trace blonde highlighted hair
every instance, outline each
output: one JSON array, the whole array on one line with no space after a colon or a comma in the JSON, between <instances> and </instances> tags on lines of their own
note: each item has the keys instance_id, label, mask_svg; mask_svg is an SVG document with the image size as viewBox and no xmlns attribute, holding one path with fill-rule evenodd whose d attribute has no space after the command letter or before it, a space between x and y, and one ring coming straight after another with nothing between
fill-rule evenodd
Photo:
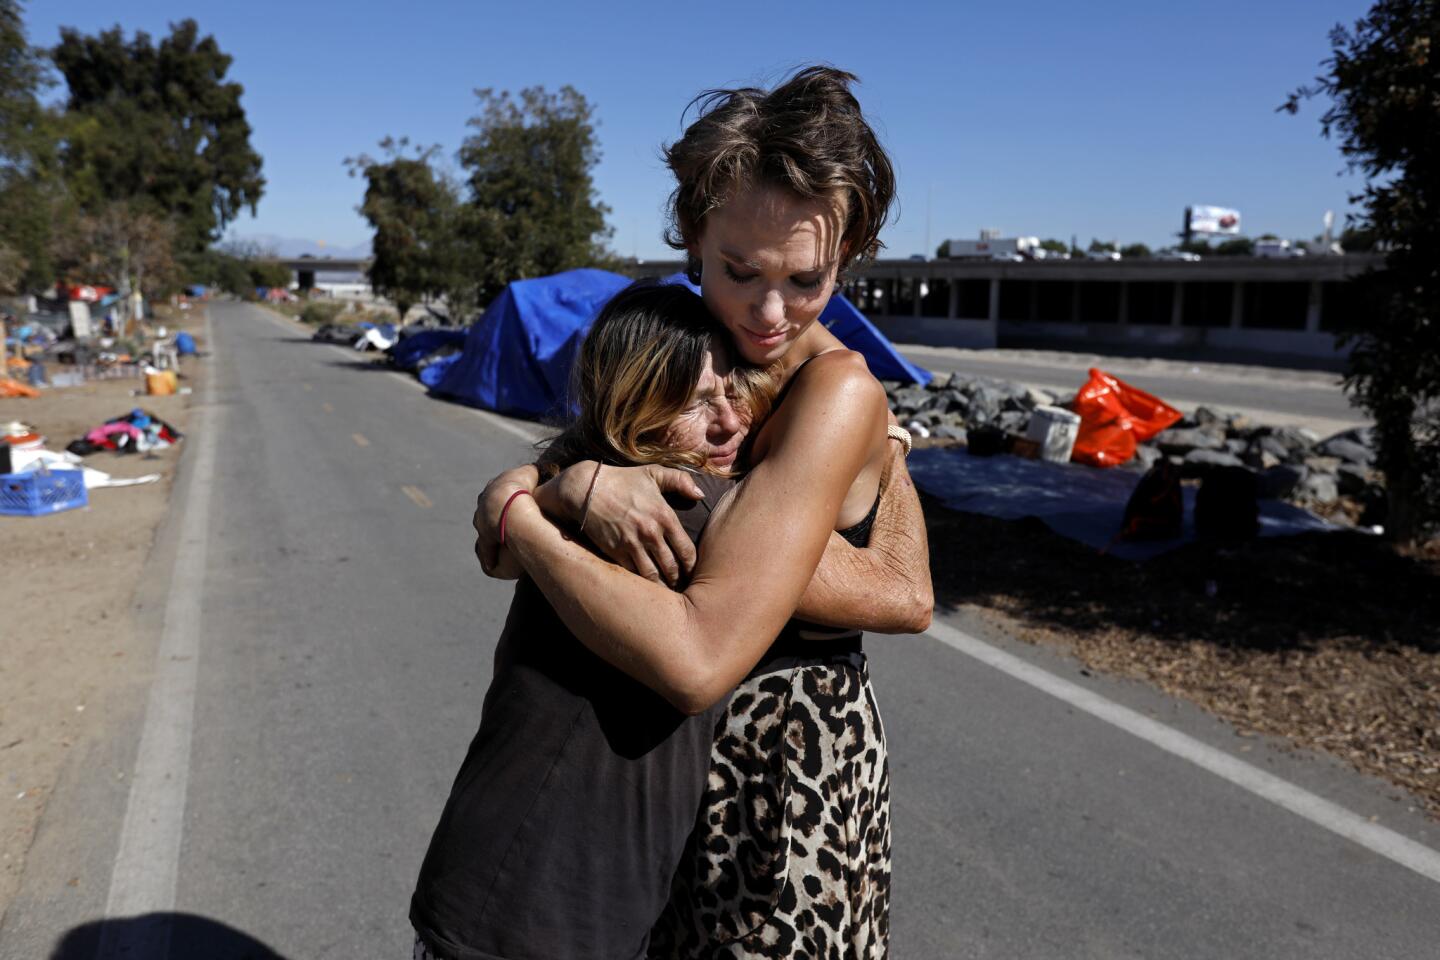
<instances>
[{"instance_id":1,"label":"blonde highlighted hair","mask_svg":"<svg viewBox=\"0 0 1440 960\"><path fill-rule=\"evenodd\" d=\"M674 449L665 444L665 431L686 409L703 368L705 353L726 336L711 318L700 297L683 285L641 280L620 291L600 312L583 342L572 373L572 402L575 417L566 429L546 443L539 465L548 476L575 462L590 459L620 465L657 465L706 470L704 453ZM772 375L755 367L736 367L731 378L737 412L750 424L767 416L777 391Z\"/></svg>"}]
</instances>

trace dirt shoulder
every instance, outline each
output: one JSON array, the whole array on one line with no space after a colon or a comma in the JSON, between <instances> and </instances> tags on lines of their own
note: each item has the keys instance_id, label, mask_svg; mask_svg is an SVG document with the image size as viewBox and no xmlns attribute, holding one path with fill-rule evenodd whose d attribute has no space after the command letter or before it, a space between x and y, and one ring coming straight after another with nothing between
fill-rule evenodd
<instances>
[{"instance_id":1,"label":"dirt shoulder","mask_svg":"<svg viewBox=\"0 0 1440 960\"><path fill-rule=\"evenodd\" d=\"M106 694L142 679L150 670L154 638L142 635L133 604L158 527L167 512L182 444L147 455L102 452L85 458L85 464L118 478L160 474L160 481L144 485L90 490L88 506L40 517L0 516L0 631L4 637L0 668L0 918L14 896L30 844L64 763L77 745L105 730L110 709ZM58 451L100 423L140 407L186 432L190 396L132 396L130 391L143 388L143 380L122 379L45 390L36 399L0 399L0 424L18 419L47 436L47 449ZM205 352L203 308L164 320L172 329L189 329ZM181 386L197 386L207 362L203 357L181 359Z\"/></svg>"},{"instance_id":2,"label":"dirt shoulder","mask_svg":"<svg viewBox=\"0 0 1440 960\"><path fill-rule=\"evenodd\" d=\"M951 511L924 496L937 604L965 608L1026 640L1068 652L1093 669L1147 682L1205 708L1245 733L1282 736L1297 747L1323 750L1412 792L1431 817L1440 817L1440 548L1407 556L1378 538L1354 532L1261 539L1230 549L1195 543L1143 564L1114 559L1053 533L1039 520L1008 521Z\"/></svg>"}]
</instances>

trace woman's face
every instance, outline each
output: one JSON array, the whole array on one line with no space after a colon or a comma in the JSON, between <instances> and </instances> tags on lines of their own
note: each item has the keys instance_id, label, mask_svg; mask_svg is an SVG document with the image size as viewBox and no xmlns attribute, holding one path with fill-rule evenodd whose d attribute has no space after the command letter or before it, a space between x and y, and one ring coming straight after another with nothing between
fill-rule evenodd
<instances>
[{"instance_id":1,"label":"woman's face","mask_svg":"<svg viewBox=\"0 0 1440 960\"><path fill-rule=\"evenodd\" d=\"M724 472L732 467L749 427L747 411L737 409L729 385L730 362L722 344L715 343L706 352L703 367L686 408L665 431L663 443L673 449L702 453L706 456L707 467Z\"/></svg>"},{"instance_id":2,"label":"woman's face","mask_svg":"<svg viewBox=\"0 0 1440 960\"><path fill-rule=\"evenodd\" d=\"M701 261L703 299L713 316L729 331L740 355L750 363L763 367L780 360L819 316L831 296L839 265L845 204L803 198L781 187L750 187L706 216L701 236L692 251Z\"/></svg>"}]
</instances>

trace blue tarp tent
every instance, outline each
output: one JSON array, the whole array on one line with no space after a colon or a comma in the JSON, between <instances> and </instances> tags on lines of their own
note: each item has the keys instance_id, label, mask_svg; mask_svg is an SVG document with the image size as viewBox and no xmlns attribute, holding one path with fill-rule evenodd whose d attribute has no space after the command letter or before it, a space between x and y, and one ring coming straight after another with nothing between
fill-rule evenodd
<instances>
[{"instance_id":1,"label":"blue tarp tent","mask_svg":"<svg viewBox=\"0 0 1440 960\"><path fill-rule=\"evenodd\" d=\"M422 330L400 339L387 351L396 367L406 370L414 370L424 358L447 346L463 347L468 331L462 328L434 328Z\"/></svg>"},{"instance_id":2,"label":"blue tarp tent","mask_svg":"<svg viewBox=\"0 0 1440 960\"><path fill-rule=\"evenodd\" d=\"M608 300L632 281L625 277L596 269L579 269L541 278L511 282L467 333L463 353L440 374L431 365L421 378L439 395L498 412L535 418L558 415L569 385L570 368L592 320ZM819 318L847 347L864 355L876 378L928 384L932 374L904 359L887 340L851 303L836 295ZM679 273L665 280L693 286Z\"/></svg>"},{"instance_id":3,"label":"blue tarp tent","mask_svg":"<svg viewBox=\"0 0 1440 960\"><path fill-rule=\"evenodd\" d=\"M905 359L882 333L852 304L838 293L831 298L819 319L845 346L863 355L871 372L877 379L915 383L924 386L930 382L933 375L927 370Z\"/></svg>"},{"instance_id":4,"label":"blue tarp tent","mask_svg":"<svg viewBox=\"0 0 1440 960\"><path fill-rule=\"evenodd\" d=\"M602 270L580 269L540 278L512 282L490 305L483 316L471 327L461 356L433 388L436 393L477 407L528 417L554 415L567 392L571 367L577 346L594 317L609 299L631 282L628 278Z\"/></svg>"},{"instance_id":5,"label":"blue tarp tent","mask_svg":"<svg viewBox=\"0 0 1440 960\"><path fill-rule=\"evenodd\" d=\"M819 319L846 347L863 355L871 372L877 379L915 383L924 386L933 378L931 373L905 359L882 333L855 307L841 295L835 294L830 300ZM666 278L666 283L683 283L699 294L699 288L681 273Z\"/></svg>"}]
</instances>

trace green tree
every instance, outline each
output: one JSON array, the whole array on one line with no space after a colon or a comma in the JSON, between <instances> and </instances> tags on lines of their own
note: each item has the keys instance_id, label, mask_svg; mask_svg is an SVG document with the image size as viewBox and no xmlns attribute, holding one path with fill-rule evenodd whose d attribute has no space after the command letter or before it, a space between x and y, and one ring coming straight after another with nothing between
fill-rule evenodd
<instances>
[{"instance_id":1,"label":"green tree","mask_svg":"<svg viewBox=\"0 0 1440 960\"><path fill-rule=\"evenodd\" d=\"M1254 256L1254 241L1245 237L1233 237L1217 244L1210 248L1210 252L1219 256Z\"/></svg>"},{"instance_id":2,"label":"green tree","mask_svg":"<svg viewBox=\"0 0 1440 960\"><path fill-rule=\"evenodd\" d=\"M42 52L28 44L23 21L23 6L16 0L0 0L0 225L0 292L15 292L48 285L54 278L50 252L55 222L64 219L63 199L55 174L55 147L56 129L54 113L43 106L39 95L52 83Z\"/></svg>"},{"instance_id":3,"label":"green tree","mask_svg":"<svg viewBox=\"0 0 1440 960\"><path fill-rule=\"evenodd\" d=\"M947 239L941 242L938 246L935 254L936 258L943 259L950 257L950 240Z\"/></svg>"},{"instance_id":4,"label":"green tree","mask_svg":"<svg viewBox=\"0 0 1440 960\"><path fill-rule=\"evenodd\" d=\"M1087 252L1112 252L1117 250L1116 244L1102 241L1094 237L1087 248Z\"/></svg>"},{"instance_id":5,"label":"green tree","mask_svg":"<svg viewBox=\"0 0 1440 960\"><path fill-rule=\"evenodd\" d=\"M1358 227L1352 224L1347 226L1342 232L1339 238L1340 247L1347 253L1368 252L1374 250L1376 242L1373 232L1367 228Z\"/></svg>"},{"instance_id":6,"label":"green tree","mask_svg":"<svg viewBox=\"0 0 1440 960\"><path fill-rule=\"evenodd\" d=\"M440 148L415 148L413 156L406 156L407 140L387 138L379 143L386 157L382 160L363 155L345 160L351 176L363 176L368 184L360 210L374 229L371 265L367 274L374 290L394 302L402 321L412 304L443 298L452 317L459 317L475 306L475 282L471 270L476 258L466 256L469 234L464 225L471 212L464 207L455 184L433 165Z\"/></svg>"},{"instance_id":7,"label":"green tree","mask_svg":"<svg viewBox=\"0 0 1440 960\"><path fill-rule=\"evenodd\" d=\"M591 106L580 92L567 85L552 94L537 86L520 91L518 101L507 92L476 90L480 112L467 122L472 131L458 154L468 184L472 213L461 226L474 260L478 293L483 302L497 294L508 281L609 262L605 244L611 233L604 220L610 209L598 200L591 174L600 157Z\"/></svg>"},{"instance_id":8,"label":"green tree","mask_svg":"<svg viewBox=\"0 0 1440 960\"><path fill-rule=\"evenodd\" d=\"M1134 243L1125 246L1120 249L1121 257L1128 258L1145 259L1152 257L1152 252L1148 246L1142 243Z\"/></svg>"},{"instance_id":9,"label":"green tree","mask_svg":"<svg viewBox=\"0 0 1440 960\"><path fill-rule=\"evenodd\" d=\"M260 157L250 145L251 129L241 102L242 86L224 79L232 61L211 36L201 37L196 22L188 19L172 25L170 35L155 45L143 31L127 41L119 26L91 37L66 27L52 57L68 87L62 157L67 184L80 210L93 216L114 200L133 203L155 215L176 220L176 250L196 260L245 207L253 212L264 188Z\"/></svg>"},{"instance_id":10,"label":"green tree","mask_svg":"<svg viewBox=\"0 0 1440 960\"><path fill-rule=\"evenodd\" d=\"M1362 193L1350 199L1362 206L1353 226L1369 235L1385 253L1384 269L1354 281L1364 287L1364 301L1375 305L1372 313L1355 317L1340 341L1353 346L1346 384L1376 422L1378 465L1385 475L1389 502L1386 530L1395 539L1409 543L1429 533L1440 519L1440 215L1440 123L1435 122L1440 89L1440 0L1379 0L1349 29L1337 25L1330 35L1331 53L1314 83L1294 91L1280 109L1296 113L1301 100L1323 94L1331 102L1320 123L1325 137L1337 136L1348 166L1367 179Z\"/></svg>"},{"instance_id":11,"label":"green tree","mask_svg":"<svg viewBox=\"0 0 1440 960\"><path fill-rule=\"evenodd\" d=\"M1064 242L1058 239L1052 238L1041 240L1039 247L1044 251L1062 254L1069 252L1069 246Z\"/></svg>"}]
</instances>

